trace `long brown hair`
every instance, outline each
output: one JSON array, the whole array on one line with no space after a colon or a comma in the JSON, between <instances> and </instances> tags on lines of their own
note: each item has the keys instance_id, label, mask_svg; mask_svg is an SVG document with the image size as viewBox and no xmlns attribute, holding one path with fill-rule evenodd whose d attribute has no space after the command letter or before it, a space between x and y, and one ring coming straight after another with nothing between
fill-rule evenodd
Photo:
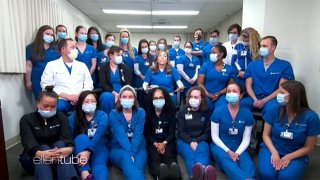
<instances>
[{"instance_id":1,"label":"long brown hair","mask_svg":"<svg viewBox=\"0 0 320 180\"><path fill-rule=\"evenodd\" d=\"M135 56L133 50L132 51L131 38L131 32L130 34L129 30L125 29L122 29L119 34L120 38L119 39L119 45L122 49L123 47L121 41L121 34L123 33L127 33L128 35L128 42L127 47L128 45L128 51L131 59L134 60Z\"/></svg>"},{"instance_id":2,"label":"long brown hair","mask_svg":"<svg viewBox=\"0 0 320 180\"><path fill-rule=\"evenodd\" d=\"M289 95L289 99L287 105L280 108L279 119L279 121L281 121L286 113L286 108L288 108L292 113L296 113L296 117L299 117L304 112L308 110L310 110L307 98L306 91L304 86L301 82L293 80L289 80L281 84L280 86L287 91L288 91Z\"/></svg>"},{"instance_id":3,"label":"long brown hair","mask_svg":"<svg viewBox=\"0 0 320 180\"><path fill-rule=\"evenodd\" d=\"M44 31L51 29L53 32L54 34L54 30L51 26L47 25L43 25L38 29L34 42L32 44L32 48L31 59L32 61L37 60L41 60L45 58L45 52L43 36ZM55 43L55 38L53 35L54 40L51 44L51 46L54 41Z\"/></svg>"},{"instance_id":4,"label":"long brown hair","mask_svg":"<svg viewBox=\"0 0 320 180\"><path fill-rule=\"evenodd\" d=\"M205 93L205 91L203 90L204 89L198 86L193 86L195 87L190 88L187 93L186 96L186 108L191 108L190 104L189 103L190 95L192 91L196 90L200 91L201 96L201 100L200 109L202 111L206 111L207 109L207 99Z\"/></svg>"},{"instance_id":5,"label":"long brown hair","mask_svg":"<svg viewBox=\"0 0 320 180\"><path fill-rule=\"evenodd\" d=\"M160 54L162 52L166 53L167 57L167 62L165 67L165 71L167 75L170 74L171 74L171 65L169 60L169 56L167 51L161 50L160 52L159 50L156 54L155 60L154 64L150 67L152 73L154 73L159 69L158 60L157 62L158 57Z\"/></svg>"}]
</instances>

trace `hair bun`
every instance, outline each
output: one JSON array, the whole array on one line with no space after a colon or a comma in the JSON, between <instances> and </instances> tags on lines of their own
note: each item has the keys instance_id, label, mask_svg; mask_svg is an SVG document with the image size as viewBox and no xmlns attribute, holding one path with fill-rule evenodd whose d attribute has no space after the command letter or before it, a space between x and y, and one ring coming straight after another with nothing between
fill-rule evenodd
<instances>
[{"instance_id":1,"label":"hair bun","mask_svg":"<svg viewBox=\"0 0 320 180\"><path fill-rule=\"evenodd\" d=\"M54 87L53 85L49 85L51 86L46 86L45 89L46 91L51 92L53 91Z\"/></svg>"}]
</instances>

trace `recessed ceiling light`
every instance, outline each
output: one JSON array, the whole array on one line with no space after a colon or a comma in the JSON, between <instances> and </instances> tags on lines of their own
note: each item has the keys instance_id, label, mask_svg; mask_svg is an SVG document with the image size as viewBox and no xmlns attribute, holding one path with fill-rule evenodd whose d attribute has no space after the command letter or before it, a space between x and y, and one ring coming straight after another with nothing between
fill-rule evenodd
<instances>
[{"instance_id":1,"label":"recessed ceiling light","mask_svg":"<svg viewBox=\"0 0 320 180\"><path fill-rule=\"evenodd\" d=\"M189 27L187 26L173 26L175 25L171 26L155 26L139 25L118 25L115 27L120 28L126 28L141 29L185 29Z\"/></svg>"},{"instance_id":2,"label":"recessed ceiling light","mask_svg":"<svg viewBox=\"0 0 320 180\"><path fill-rule=\"evenodd\" d=\"M198 15L199 13L199 11L152 11L152 15Z\"/></svg>"},{"instance_id":3,"label":"recessed ceiling light","mask_svg":"<svg viewBox=\"0 0 320 180\"><path fill-rule=\"evenodd\" d=\"M151 11L134 10L117 10L107 9L103 9L103 12L107 14L122 14L137 15L151 15Z\"/></svg>"}]
</instances>

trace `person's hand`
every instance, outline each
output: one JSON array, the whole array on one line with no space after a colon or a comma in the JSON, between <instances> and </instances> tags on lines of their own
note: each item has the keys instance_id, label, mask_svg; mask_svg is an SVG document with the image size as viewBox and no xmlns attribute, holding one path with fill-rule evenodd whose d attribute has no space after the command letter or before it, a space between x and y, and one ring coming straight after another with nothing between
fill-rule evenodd
<instances>
[{"instance_id":1,"label":"person's hand","mask_svg":"<svg viewBox=\"0 0 320 180\"><path fill-rule=\"evenodd\" d=\"M140 79L144 81L145 75L144 77L141 73L140 78Z\"/></svg>"},{"instance_id":2,"label":"person's hand","mask_svg":"<svg viewBox=\"0 0 320 180\"><path fill-rule=\"evenodd\" d=\"M238 71L238 75L237 76L241 78L245 77L244 76L244 71Z\"/></svg>"},{"instance_id":3,"label":"person's hand","mask_svg":"<svg viewBox=\"0 0 320 180\"><path fill-rule=\"evenodd\" d=\"M209 98L213 101L215 101L222 95L220 94L222 93L218 92L214 94L213 93L212 98Z\"/></svg>"},{"instance_id":4,"label":"person's hand","mask_svg":"<svg viewBox=\"0 0 320 180\"><path fill-rule=\"evenodd\" d=\"M190 146L193 151L196 151L198 143L197 145L197 142L192 142L191 141Z\"/></svg>"},{"instance_id":5,"label":"person's hand","mask_svg":"<svg viewBox=\"0 0 320 180\"><path fill-rule=\"evenodd\" d=\"M30 91L32 90L32 82L28 80L27 82L26 80L26 84L24 85L26 85L26 89Z\"/></svg>"},{"instance_id":6,"label":"person's hand","mask_svg":"<svg viewBox=\"0 0 320 180\"><path fill-rule=\"evenodd\" d=\"M69 102L70 100L70 103L75 104L76 104L78 100L78 96L74 94L68 94L70 95L66 95L68 96L66 97Z\"/></svg>"},{"instance_id":7,"label":"person's hand","mask_svg":"<svg viewBox=\"0 0 320 180\"><path fill-rule=\"evenodd\" d=\"M184 88L183 85L182 87L178 87L174 92L182 91L180 92L182 92Z\"/></svg>"},{"instance_id":8,"label":"person's hand","mask_svg":"<svg viewBox=\"0 0 320 180\"><path fill-rule=\"evenodd\" d=\"M68 157L73 151L74 150L70 147L64 147L62 148L56 149L55 152L59 154L60 157Z\"/></svg>"},{"instance_id":9,"label":"person's hand","mask_svg":"<svg viewBox=\"0 0 320 180\"><path fill-rule=\"evenodd\" d=\"M157 146L157 150L160 154L164 154L165 153L165 149L166 145L165 143L157 143L158 145Z\"/></svg>"},{"instance_id":10,"label":"person's hand","mask_svg":"<svg viewBox=\"0 0 320 180\"><path fill-rule=\"evenodd\" d=\"M279 170L282 169L284 169L290 164L291 160L287 155L283 157L282 157L279 162Z\"/></svg>"},{"instance_id":11,"label":"person's hand","mask_svg":"<svg viewBox=\"0 0 320 180\"><path fill-rule=\"evenodd\" d=\"M279 170L280 168L280 158L278 153L276 152L277 153L272 153L271 156L271 163L275 169L275 170Z\"/></svg>"},{"instance_id":12,"label":"person's hand","mask_svg":"<svg viewBox=\"0 0 320 180\"><path fill-rule=\"evenodd\" d=\"M195 81L194 79L191 79L187 81L192 85L196 82Z\"/></svg>"},{"instance_id":13,"label":"person's hand","mask_svg":"<svg viewBox=\"0 0 320 180\"><path fill-rule=\"evenodd\" d=\"M76 156L80 159L78 166L79 165L81 167L82 167L87 163L89 159L91 154L90 151L83 151L81 152Z\"/></svg>"},{"instance_id":14,"label":"person's hand","mask_svg":"<svg viewBox=\"0 0 320 180\"><path fill-rule=\"evenodd\" d=\"M254 100L254 107L259 109L263 108L264 104L268 101L267 100L265 97L264 99L258 100L259 99Z\"/></svg>"},{"instance_id":15,"label":"person's hand","mask_svg":"<svg viewBox=\"0 0 320 180\"><path fill-rule=\"evenodd\" d=\"M116 103L117 102L119 98L119 94L117 92L113 91L112 92L112 93L114 97L115 101L113 102Z\"/></svg>"},{"instance_id":16,"label":"person's hand","mask_svg":"<svg viewBox=\"0 0 320 180\"><path fill-rule=\"evenodd\" d=\"M230 158L235 162L238 160L238 154L233 152L234 151L228 150L227 153Z\"/></svg>"}]
</instances>

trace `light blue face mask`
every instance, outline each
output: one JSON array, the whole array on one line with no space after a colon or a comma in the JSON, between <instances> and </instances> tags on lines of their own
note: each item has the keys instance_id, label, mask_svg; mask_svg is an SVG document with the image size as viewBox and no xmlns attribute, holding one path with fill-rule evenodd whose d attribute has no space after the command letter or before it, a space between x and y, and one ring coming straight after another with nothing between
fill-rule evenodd
<instances>
[{"instance_id":1,"label":"light blue face mask","mask_svg":"<svg viewBox=\"0 0 320 180\"><path fill-rule=\"evenodd\" d=\"M234 41L237 40L238 36L239 35L235 34L230 33L228 36L228 37L230 41Z\"/></svg>"},{"instance_id":2,"label":"light blue face mask","mask_svg":"<svg viewBox=\"0 0 320 180\"><path fill-rule=\"evenodd\" d=\"M164 50L165 48L165 44L158 44L159 51L160 50Z\"/></svg>"},{"instance_id":3,"label":"light blue face mask","mask_svg":"<svg viewBox=\"0 0 320 180\"><path fill-rule=\"evenodd\" d=\"M51 118L52 117L56 114L56 110L51 111L47 111L38 109L38 112L42 117L48 119L46 118Z\"/></svg>"},{"instance_id":4,"label":"light blue face mask","mask_svg":"<svg viewBox=\"0 0 320 180\"><path fill-rule=\"evenodd\" d=\"M96 108L96 103L84 103L86 104L82 104L82 110L87 114L91 114L95 112Z\"/></svg>"},{"instance_id":5,"label":"light blue face mask","mask_svg":"<svg viewBox=\"0 0 320 180\"><path fill-rule=\"evenodd\" d=\"M268 48L261 47L259 50L259 52L260 56L265 57L267 57L269 55Z\"/></svg>"},{"instance_id":6,"label":"light blue face mask","mask_svg":"<svg viewBox=\"0 0 320 180\"><path fill-rule=\"evenodd\" d=\"M95 42L99 40L99 35L97 34L91 34L90 37L91 40Z\"/></svg>"},{"instance_id":7,"label":"light blue face mask","mask_svg":"<svg viewBox=\"0 0 320 180\"><path fill-rule=\"evenodd\" d=\"M132 108L132 107L134 104L134 99L120 99L120 103L123 108L127 109Z\"/></svg>"},{"instance_id":8,"label":"light blue face mask","mask_svg":"<svg viewBox=\"0 0 320 180\"><path fill-rule=\"evenodd\" d=\"M147 54L149 50L149 48L147 47L145 48L141 48L141 52L145 54Z\"/></svg>"},{"instance_id":9,"label":"light blue face mask","mask_svg":"<svg viewBox=\"0 0 320 180\"><path fill-rule=\"evenodd\" d=\"M153 104L156 109L162 109L165 104L165 99L155 99L154 101L153 99Z\"/></svg>"},{"instance_id":10,"label":"light blue face mask","mask_svg":"<svg viewBox=\"0 0 320 180\"><path fill-rule=\"evenodd\" d=\"M129 38L121 38L121 44L126 45L128 44Z\"/></svg>"},{"instance_id":11,"label":"light blue face mask","mask_svg":"<svg viewBox=\"0 0 320 180\"><path fill-rule=\"evenodd\" d=\"M216 54L210 54L210 61L214 63L218 60L218 55Z\"/></svg>"},{"instance_id":12,"label":"light blue face mask","mask_svg":"<svg viewBox=\"0 0 320 180\"><path fill-rule=\"evenodd\" d=\"M226 93L226 98L227 102L233 105L237 103L239 100L239 95L236 93L235 93L229 92L231 93Z\"/></svg>"},{"instance_id":13,"label":"light blue face mask","mask_svg":"<svg viewBox=\"0 0 320 180\"><path fill-rule=\"evenodd\" d=\"M210 37L209 41L212 45L213 44L217 42L217 37Z\"/></svg>"},{"instance_id":14,"label":"light blue face mask","mask_svg":"<svg viewBox=\"0 0 320 180\"><path fill-rule=\"evenodd\" d=\"M44 35L43 34L43 38L44 42L49 44L53 42L54 40L54 38L52 36Z\"/></svg>"},{"instance_id":15,"label":"light blue face mask","mask_svg":"<svg viewBox=\"0 0 320 180\"><path fill-rule=\"evenodd\" d=\"M110 48L110 47L114 45L114 41L106 41L105 45Z\"/></svg>"},{"instance_id":16,"label":"light blue face mask","mask_svg":"<svg viewBox=\"0 0 320 180\"><path fill-rule=\"evenodd\" d=\"M58 32L57 35L59 39L65 39L67 35L67 33L63 32Z\"/></svg>"},{"instance_id":17,"label":"light blue face mask","mask_svg":"<svg viewBox=\"0 0 320 180\"><path fill-rule=\"evenodd\" d=\"M119 65L120 64L124 61L123 60L122 56L115 56L115 64Z\"/></svg>"},{"instance_id":18,"label":"light blue face mask","mask_svg":"<svg viewBox=\"0 0 320 180\"><path fill-rule=\"evenodd\" d=\"M173 45L175 48L179 48L180 46L180 41L174 41Z\"/></svg>"},{"instance_id":19,"label":"light blue face mask","mask_svg":"<svg viewBox=\"0 0 320 180\"><path fill-rule=\"evenodd\" d=\"M87 39L87 35L81 34L78 35L78 40L81 42L85 42Z\"/></svg>"},{"instance_id":20,"label":"light blue face mask","mask_svg":"<svg viewBox=\"0 0 320 180\"><path fill-rule=\"evenodd\" d=\"M285 106L286 106L288 102L285 98L288 94L286 94L278 93L277 96L277 101L280 105Z\"/></svg>"}]
</instances>

